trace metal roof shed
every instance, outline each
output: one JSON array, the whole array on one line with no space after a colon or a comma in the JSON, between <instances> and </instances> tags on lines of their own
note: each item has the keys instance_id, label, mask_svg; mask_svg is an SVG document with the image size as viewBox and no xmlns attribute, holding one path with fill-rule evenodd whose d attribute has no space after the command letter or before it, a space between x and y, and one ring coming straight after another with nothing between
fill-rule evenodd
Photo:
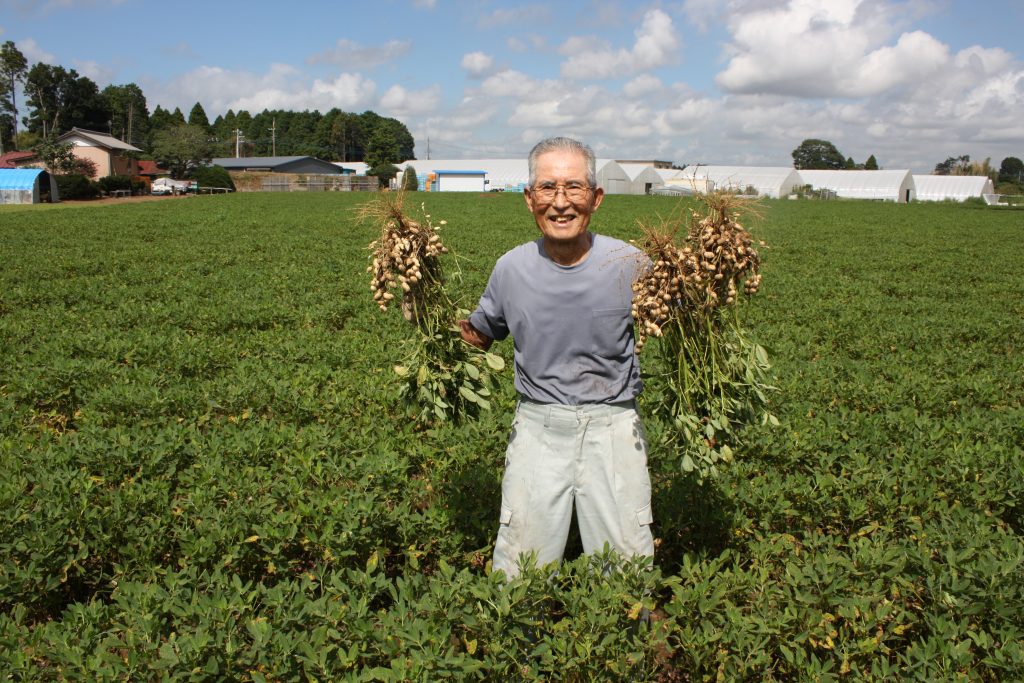
<instances>
[{"instance_id":1,"label":"metal roof shed","mask_svg":"<svg viewBox=\"0 0 1024 683\"><path fill-rule=\"evenodd\" d=\"M916 199L923 201L938 201L949 200L962 201L973 197L982 198L984 194L994 194L995 190L991 179L985 176L951 176L929 175L913 175L913 179L916 189Z\"/></svg>"},{"instance_id":2,"label":"metal roof shed","mask_svg":"<svg viewBox=\"0 0 1024 683\"><path fill-rule=\"evenodd\" d=\"M799 174L804 184L808 184L817 189L828 189L834 191L838 197L845 198L891 201L899 203L908 203L915 198L916 191L913 177L909 170L800 170Z\"/></svg>"},{"instance_id":3,"label":"metal roof shed","mask_svg":"<svg viewBox=\"0 0 1024 683\"><path fill-rule=\"evenodd\" d=\"M215 158L211 160L212 165L220 166L229 171L258 171L280 173L323 175L339 175L343 173L340 167L332 163L321 160L311 156L271 156L273 157L223 158Z\"/></svg>"},{"instance_id":4,"label":"metal roof shed","mask_svg":"<svg viewBox=\"0 0 1024 683\"><path fill-rule=\"evenodd\" d=\"M470 170L452 169L448 170L436 169L432 172L436 179L436 186L433 191L457 192L462 191L469 191L482 192L486 190L486 170Z\"/></svg>"},{"instance_id":5,"label":"metal roof shed","mask_svg":"<svg viewBox=\"0 0 1024 683\"><path fill-rule=\"evenodd\" d=\"M59 201L59 194L55 179L46 171L42 169L24 168L26 169L0 169L0 204L34 204L48 201L53 202Z\"/></svg>"}]
</instances>

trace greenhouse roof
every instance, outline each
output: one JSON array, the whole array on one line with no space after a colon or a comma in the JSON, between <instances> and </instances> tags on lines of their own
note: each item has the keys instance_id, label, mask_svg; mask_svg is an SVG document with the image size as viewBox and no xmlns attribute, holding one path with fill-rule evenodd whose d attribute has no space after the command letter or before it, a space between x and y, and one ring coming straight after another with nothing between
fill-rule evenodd
<instances>
[{"instance_id":1,"label":"greenhouse roof","mask_svg":"<svg viewBox=\"0 0 1024 683\"><path fill-rule=\"evenodd\" d=\"M995 192L991 179L985 176L954 176L932 175L914 175L913 178L916 189L916 199L927 201L940 201L950 199L960 201L973 197L980 197L984 194L991 194Z\"/></svg>"},{"instance_id":2,"label":"greenhouse roof","mask_svg":"<svg viewBox=\"0 0 1024 683\"><path fill-rule=\"evenodd\" d=\"M899 200L904 189L914 190L914 182L909 170L800 170L799 175L803 182L819 189L823 188L835 191L838 196L852 198Z\"/></svg>"},{"instance_id":3,"label":"greenhouse roof","mask_svg":"<svg viewBox=\"0 0 1024 683\"><path fill-rule=\"evenodd\" d=\"M0 169L0 190L32 190L39 175L45 171L43 169L29 168L23 169Z\"/></svg>"}]
</instances>

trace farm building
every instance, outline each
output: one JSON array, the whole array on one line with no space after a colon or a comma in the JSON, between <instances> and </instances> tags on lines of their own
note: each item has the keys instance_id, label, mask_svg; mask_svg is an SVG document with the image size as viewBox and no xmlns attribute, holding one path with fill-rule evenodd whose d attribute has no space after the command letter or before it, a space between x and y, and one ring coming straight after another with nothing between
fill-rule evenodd
<instances>
[{"instance_id":1,"label":"farm building","mask_svg":"<svg viewBox=\"0 0 1024 683\"><path fill-rule=\"evenodd\" d=\"M31 151L11 151L0 156L0 169L29 168L42 168L44 165L41 159L38 158L35 152Z\"/></svg>"},{"instance_id":2,"label":"farm building","mask_svg":"<svg viewBox=\"0 0 1024 683\"><path fill-rule=\"evenodd\" d=\"M342 174L349 175L366 175L369 166L363 162L331 162L341 169Z\"/></svg>"},{"instance_id":3,"label":"farm building","mask_svg":"<svg viewBox=\"0 0 1024 683\"><path fill-rule=\"evenodd\" d=\"M528 165L526 159L459 159L455 160L433 159L409 160L397 164L403 173L408 165L414 168L422 190L426 190L426 183L431 173L472 170L484 173L483 186L488 191L500 191L521 192L528 184ZM436 189L431 182L431 191Z\"/></svg>"},{"instance_id":4,"label":"farm building","mask_svg":"<svg viewBox=\"0 0 1024 683\"><path fill-rule=\"evenodd\" d=\"M922 201L940 201L947 200L962 201L974 197L981 198L986 194L994 194L995 190L992 180L985 176L955 176L933 175L913 175L913 179L916 190L916 199Z\"/></svg>"},{"instance_id":5,"label":"farm building","mask_svg":"<svg viewBox=\"0 0 1024 683\"><path fill-rule=\"evenodd\" d=\"M0 169L0 204L34 204L44 202L59 202L59 195L55 179L50 173L42 169L22 168L24 169Z\"/></svg>"},{"instance_id":6,"label":"farm building","mask_svg":"<svg viewBox=\"0 0 1024 683\"><path fill-rule=\"evenodd\" d=\"M92 161L96 166L96 178L114 175L134 176L138 174L138 161L128 154L143 151L108 134L75 127L58 138L57 143L71 144L74 156Z\"/></svg>"},{"instance_id":7,"label":"farm building","mask_svg":"<svg viewBox=\"0 0 1024 683\"><path fill-rule=\"evenodd\" d=\"M487 174L485 170L451 169L449 170L434 170L429 176L432 191L471 191L480 192L487 191Z\"/></svg>"},{"instance_id":8,"label":"farm building","mask_svg":"<svg viewBox=\"0 0 1024 683\"><path fill-rule=\"evenodd\" d=\"M597 173L597 185L603 188L606 194L631 194L632 180L620 164L614 160L606 159L597 159L596 163Z\"/></svg>"},{"instance_id":9,"label":"farm building","mask_svg":"<svg viewBox=\"0 0 1024 683\"><path fill-rule=\"evenodd\" d=\"M529 182L529 171L527 159L466 159L446 160L430 159L428 160L408 160L397 164L401 172L411 165L416 171L421 190L427 189L427 181L431 180L430 190L436 190L434 183L438 176L431 179L430 174L446 174L456 171L464 172L468 171L483 172L484 190L491 191L522 192ZM634 194L634 180L618 162L610 159L598 159L596 163L597 184L610 194ZM635 174L638 179L638 189L635 193L644 194L646 182L656 187L662 183L660 177L655 178L641 169L636 169Z\"/></svg>"},{"instance_id":10,"label":"farm building","mask_svg":"<svg viewBox=\"0 0 1024 683\"><path fill-rule=\"evenodd\" d=\"M324 175L342 175L342 169L337 165L309 156L277 156L275 157L259 157L237 158L233 157L212 159L211 164L223 167L230 172L240 171Z\"/></svg>"},{"instance_id":11,"label":"farm building","mask_svg":"<svg viewBox=\"0 0 1024 683\"><path fill-rule=\"evenodd\" d=\"M687 167L681 172L684 178L702 178L713 183L713 189L726 189L743 193L750 187L760 196L776 198L788 195L794 187L802 184L797 171L791 167L712 166L697 165Z\"/></svg>"},{"instance_id":12,"label":"farm building","mask_svg":"<svg viewBox=\"0 0 1024 683\"><path fill-rule=\"evenodd\" d=\"M649 194L655 189L664 185L664 180L661 175L655 167L648 163L636 162L616 162L625 173L630 180L629 194Z\"/></svg>"},{"instance_id":13,"label":"farm building","mask_svg":"<svg viewBox=\"0 0 1024 683\"><path fill-rule=\"evenodd\" d=\"M915 189L914 180L909 170L800 170L799 175L804 185L810 185L816 189L826 189L834 191L838 197L845 198L880 200L907 203L915 199Z\"/></svg>"}]
</instances>

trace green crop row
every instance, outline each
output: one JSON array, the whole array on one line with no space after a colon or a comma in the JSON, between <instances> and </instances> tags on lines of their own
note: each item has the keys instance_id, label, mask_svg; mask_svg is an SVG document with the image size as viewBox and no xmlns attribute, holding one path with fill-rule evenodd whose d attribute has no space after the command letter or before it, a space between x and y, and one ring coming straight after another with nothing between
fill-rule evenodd
<instances>
[{"instance_id":1,"label":"green crop row","mask_svg":"<svg viewBox=\"0 0 1024 683\"><path fill-rule=\"evenodd\" d=\"M671 459L652 452L657 552L652 568L599 555L532 572L508 587L489 571L505 442L514 401L509 369L481 420L419 432L402 409L393 367L406 358L400 312L382 316L371 300L365 268L373 229L352 219L361 194L312 196L243 194L109 207L0 210L0 671L9 680L917 680L1024 680L1024 256L1016 213L969 206L766 202L752 232L765 242L762 292L744 306L744 323L773 361L775 428L748 429L735 463L703 486L680 474ZM457 261L455 292L473 306L498 255L536 234L519 196L423 195ZM611 196L596 216L595 229L627 239L636 236L636 220L681 209L674 199ZM664 427L649 419L652 443ZM511 361L510 343L493 349Z\"/></svg>"}]
</instances>

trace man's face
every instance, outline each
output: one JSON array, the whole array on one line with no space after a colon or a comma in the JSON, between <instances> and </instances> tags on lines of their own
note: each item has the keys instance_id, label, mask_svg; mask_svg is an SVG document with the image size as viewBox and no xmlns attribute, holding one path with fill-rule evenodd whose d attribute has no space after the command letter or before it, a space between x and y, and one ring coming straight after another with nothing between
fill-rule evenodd
<instances>
[{"instance_id":1,"label":"man's face","mask_svg":"<svg viewBox=\"0 0 1024 683\"><path fill-rule=\"evenodd\" d=\"M539 228L547 240L557 243L568 243L582 239L586 235L591 216L603 199L603 190L599 188L590 189L587 180L587 165L584 155L566 150L555 150L537 157L535 185L525 190L525 200L532 213ZM553 197L543 196L545 187L550 192L553 187L555 191ZM579 188L587 188L583 193Z\"/></svg>"}]
</instances>

